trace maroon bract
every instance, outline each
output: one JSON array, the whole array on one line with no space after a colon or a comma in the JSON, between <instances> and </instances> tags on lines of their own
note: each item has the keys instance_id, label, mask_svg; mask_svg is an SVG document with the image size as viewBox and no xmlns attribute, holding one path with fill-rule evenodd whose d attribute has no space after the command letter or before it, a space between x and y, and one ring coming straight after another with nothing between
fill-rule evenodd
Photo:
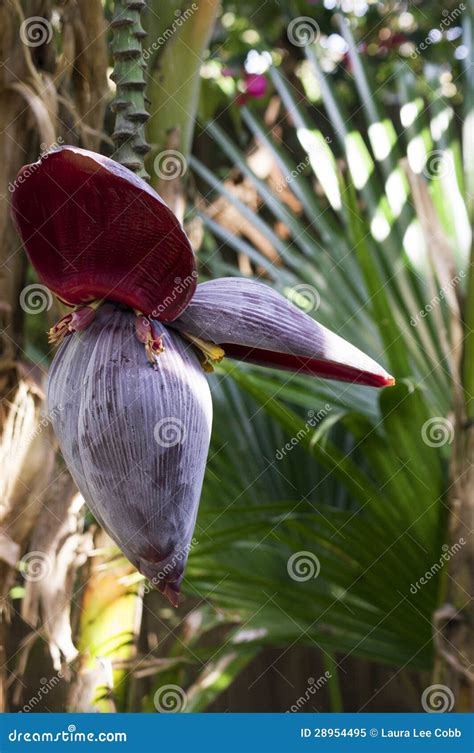
<instances>
[{"instance_id":1,"label":"maroon bract","mask_svg":"<svg viewBox=\"0 0 474 753\"><path fill-rule=\"evenodd\" d=\"M195 258L189 242L178 220L154 190L144 181L114 161L93 152L69 146L65 146L45 154L37 163L23 167L16 180L12 198L13 214L27 253L42 282L63 301L71 305L87 304L96 299L117 301L162 321L170 321L178 316L192 296L196 285Z\"/></svg>"}]
</instances>

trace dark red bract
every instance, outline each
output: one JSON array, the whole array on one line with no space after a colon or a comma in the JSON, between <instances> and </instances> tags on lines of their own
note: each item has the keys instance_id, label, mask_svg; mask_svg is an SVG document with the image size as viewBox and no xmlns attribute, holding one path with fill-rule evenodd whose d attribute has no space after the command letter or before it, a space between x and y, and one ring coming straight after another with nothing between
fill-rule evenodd
<instances>
[{"instance_id":1,"label":"dark red bract","mask_svg":"<svg viewBox=\"0 0 474 753\"><path fill-rule=\"evenodd\" d=\"M46 154L36 163L23 167L16 180L12 201L13 215L28 255L41 281L62 300L71 305L83 304L94 299L106 299L122 303L145 314L164 321L172 321L184 310L196 287L195 257L188 240L178 220L156 192L144 181L111 159L76 147L66 146Z\"/></svg>"}]
</instances>

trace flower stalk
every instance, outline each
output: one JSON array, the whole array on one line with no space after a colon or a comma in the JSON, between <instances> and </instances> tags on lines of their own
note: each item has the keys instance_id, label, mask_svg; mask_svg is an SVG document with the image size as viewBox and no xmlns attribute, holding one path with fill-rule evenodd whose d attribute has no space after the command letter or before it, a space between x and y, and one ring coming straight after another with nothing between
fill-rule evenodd
<instances>
[{"instance_id":1,"label":"flower stalk","mask_svg":"<svg viewBox=\"0 0 474 753\"><path fill-rule=\"evenodd\" d=\"M146 5L145 0L116 0L114 16L111 25L113 31L112 50L114 65L111 77L116 85L116 96L112 106L116 115L115 129L112 135L115 146L114 159L143 178L149 178L144 166L144 158L150 148L145 136L145 124L149 117L146 105L144 72L146 67L143 56L142 41L146 34L141 24L141 11Z\"/></svg>"}]
</instances>

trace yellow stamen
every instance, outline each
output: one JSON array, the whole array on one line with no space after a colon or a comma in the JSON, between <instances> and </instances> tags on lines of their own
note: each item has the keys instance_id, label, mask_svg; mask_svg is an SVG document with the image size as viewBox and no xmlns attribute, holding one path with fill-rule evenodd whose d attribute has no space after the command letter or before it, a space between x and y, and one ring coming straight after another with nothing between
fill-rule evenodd
<instances>
[{"instance_id":1,"label":"yellow stamen","mask_svg":"<svg viewBox=\"0 0 474 753\"><path fill-rule=\"evenodd\" d=\"M56 344L62 341L65 336L69 331L66 322L60 321L48 330L48 344Z\"/></svg>"},{"instance_id":2,"label":"yellow stamen","mask_svg":"<svg viewBox=\"0 0 474 753\"><path fill-rule=\"evenodd\" d=\"M165 349L164 345L162 344L161 337L158 345L156 340L150 335L147 339L145 346L145 350L148 362L152 364L155 364L158 357Z\"/></svg>"},{"instance_id":3,"label":"yellow stamen","mask_svg":"<svg viewBox=\"0 0 474 753\"><path fill-rule=\"evenodd\" d=\"M207 372L213 372L213 364L220 362L225 355L225 352L222 347L212 342L204 340L200 338L185 332L180 333L191 342L199 349L201 357L200 359L203 369Z\"/></svg>"},{"instance_id":4,"label":"yellow stamen","mask_svg":"<svg viewBox=\"0 0 474 753\"><path fill-rule=\"evenodd\" d=\"M71 311L63 316L55 325L48 330L48 343L53 344L58 344L70 333L75 330L75 326L70 326L70 322L73 321L73 315L76 312L81 312L86 309L97 310L104 301L102 300L96 299L91 301L88 303L83 303L73 306Z\"/></svg>"}]
</instances>

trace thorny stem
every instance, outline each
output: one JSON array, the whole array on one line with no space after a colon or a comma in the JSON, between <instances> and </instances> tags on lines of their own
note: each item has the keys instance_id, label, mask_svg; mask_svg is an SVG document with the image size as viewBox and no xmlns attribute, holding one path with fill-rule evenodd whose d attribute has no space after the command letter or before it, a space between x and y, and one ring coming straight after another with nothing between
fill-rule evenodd
<instances>
[{"instance_id":1,"label":"thorny stem","mask_svg":"<svg viewBox=\"0 0 474 753\"><path fill-rule=\"evenodd\" d=\"M146 35L141 23L141 11L146 5L145 0L116 0L114 16L111 25L113 30L112 51L114 66L111 78L116 84L116 97L112 106L116 114L115 127L112 137L116 148L114 159L143 178L149 178L144 166L144 157L150 149L145 137L144 125L149 117L146 106L144 71L146 67L143 57L142 40Z\"/></svg>"}]
</instances>

